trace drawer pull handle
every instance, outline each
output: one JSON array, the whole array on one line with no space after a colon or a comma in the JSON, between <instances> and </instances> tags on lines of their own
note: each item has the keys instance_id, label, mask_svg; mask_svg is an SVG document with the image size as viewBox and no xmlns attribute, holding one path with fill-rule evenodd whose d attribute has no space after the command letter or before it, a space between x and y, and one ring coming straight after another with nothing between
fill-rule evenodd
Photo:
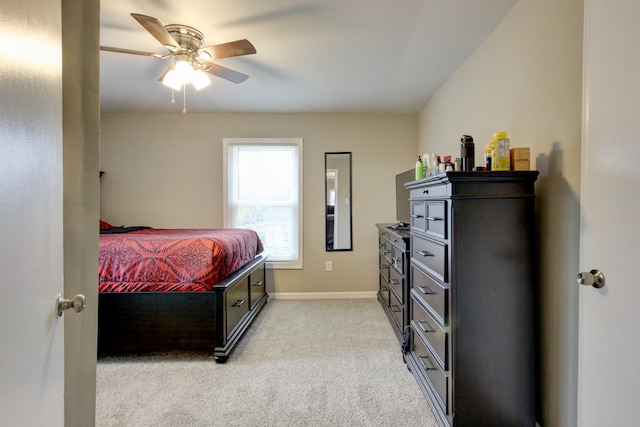
<instances>
[{"instance_id":1,"label":"drawer pull handle","mask_svg":"<svg viewBox=\"0 0 640 427\"><path fill-rule=\"evenodd\" d=\"M436 217L427 216L426 219L430 221L440 221L444 220L444 218Z\"/></svg>"},{"instance_id":2,"label":"drawer pull handle","mask_svg":"<svg viewBox=\"0 0 640 427\"><path fill-rule=\"evenodd\" d=\"M389 308L391 308L393 312L397 313L401 312L401 308L399 306L395 305L391 305L391 307Z\"/></svg>"},{"instance_id":3,"label":"drawer pull handle","mask_svg":"<svg viewBox=\"0 0 640 427\"><path fill-rule=\"evenodd\" d=\"M400 283L399 281L395 279L391 279L390 282L390 284L395 285L399 285Z\"/></svg>"},{"instance_id":4,"label":"drawer pull handle","mask_svg":"<svg viewBox=\"0 0 640 427\"><path fill-rule=\"evenodd\" d=\"M425 257L433 257L436 255L427 251L422 250L418 250L417 253Z\"/></svg>"},{"instance_id":5,"label":"drawer pull handle","mask_svg":"<svg viewBox=\"0 0 640 427\"><path fill-rule=\"evenodd\" d=\"M429 193L429 189L424 189L423 192L423 194L428 194Z\"/></svg>"},{"instance_id":6,"label":"drawer pull handle","mask_svg":"<svg viewBox=\"0 0 640 427\"><path fill-rule=\"evenodd\" d=\"M385 292L389 290L388 289L386 286L381 286L381 291Z\"/></svg>"},{"instance_id":7,"label":"drawer pull handle","mask_svg":"<svg viewBox=\"0 0 640 427\"><path fill-rule=\"evenodd\" d=\"M428 367L424 361L425 360L429 360L429 357L427 356L419 355L420 360L423 367L425 371L436 370L436 368L432 367Z\"/></svg>"},{"instance_id":8,"label":"drawer pull handle","mask_svg":"<svg viewBox=\"0 0 640 427\"><path fill-rule=\"evenodd\" d=\"M259 281L253 282L252 285L254 287L259 287L263 285L264 281L260 280Z\"/></svg>"},{"instance_id":9,"label":"drawer pull handle","mask_svg":"<svg viewBox=\"0 0 640 427\"><path fill-rule=\"evenodd\" d=\"M426 286L422 285L424 286L418 286L418 288L423 294L428 295L432 295L436 293L431 290L431 289Z\"/></svg>"},{"instance_id":10,"label":"drawer pull handle","mask_svg":"<svg viewBox=\"0 0 640 427\"><path fill-rule=\"evenodd\" d=\"M388 254L390 251L385 249L384 248L383 253L384 255Z\"/></svg>"},{"instance_id":11,"label":"drawer pull handle","mask_svg":"<svg viewBox=\"0 0 640 427\"><path fill-rule=\"evenodd\" d=\"M431 326L428 322L424 321L418 321L418 325L419 325L421 330L426 333L431 333L435 332L435 329L429 329L425 328L425 324L429 326Z\"/></svg>"},{"instance_id":12,"label":"drawer pull handle","mask_svg":"<svg viewBox=\"0 0 640 427\"><path fill-rule=\"evenodd\" d=\"M411 217L412 218L418 219L423 218L424 218L424 215L416 214L412 214Z\"/></svg>"},{"instance_id":13,"label":"drawer pull handle","mask_svg":"<svg viewBox=\"0 0 640 427\"><path fill-rule=\"evenodd\" d=\"M232 305L232 307L241 307L245 302L244 298L239 300L236 300Z\"/></svg>"},{"instance_id":14,"label":"drawer pull handle","mask_svg":"<svg viewBox=\"0 0 640 427\"><path fill-rule=\"evenodd\" d=\"M389 265L388 265L384 264L386 265L381 265L380 268L380 270L384 270L389 268Z\"/></svg>"}]
</instances>

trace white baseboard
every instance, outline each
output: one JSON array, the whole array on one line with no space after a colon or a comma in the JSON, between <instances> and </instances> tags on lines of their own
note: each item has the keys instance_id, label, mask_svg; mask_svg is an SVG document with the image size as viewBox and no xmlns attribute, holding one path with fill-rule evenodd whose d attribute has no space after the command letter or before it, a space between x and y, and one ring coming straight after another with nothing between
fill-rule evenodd
<instances>
[{"instance_id":1,"label":"white baseboard","mask_svg":"<svg viewBox=\"0 0 640 427\"><path fill-rule=\"evenodd\" d=\"M363 292L306 292L284 293L283 292L277 293L269 293L269 297L273 299L288 300L320 299L374 299L378 296L376 291L365 291Z\"/></svg>"}]
</instances>

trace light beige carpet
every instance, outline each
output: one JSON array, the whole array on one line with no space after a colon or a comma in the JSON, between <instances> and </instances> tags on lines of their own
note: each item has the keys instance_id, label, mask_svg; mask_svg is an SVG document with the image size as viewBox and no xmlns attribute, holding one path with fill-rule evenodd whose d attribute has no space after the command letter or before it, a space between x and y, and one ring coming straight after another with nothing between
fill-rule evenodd
<instances>
[{"instance_id":1,"label":"light beige carpet","mask_svg":"<svg viewBox=\"0 0 640 427\"><path fill-rule=\"evenodd\" d=\"M271 300L266 306L225 364L217 364L210 355L178 352L148 356L103 358L98 360L96 426L327 426L438 426L415 380L404 364L399 344L377 300L358 299L353 300Z\"/></svg>"}]
</instances>

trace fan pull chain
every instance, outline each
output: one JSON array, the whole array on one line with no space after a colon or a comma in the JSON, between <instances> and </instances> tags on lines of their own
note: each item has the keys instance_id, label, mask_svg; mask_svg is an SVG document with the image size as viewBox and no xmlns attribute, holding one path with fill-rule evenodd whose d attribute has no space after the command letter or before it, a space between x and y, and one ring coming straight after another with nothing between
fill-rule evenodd
<instances>
[{"instance_id":1,"label":"fan pull chain","mask_svg":"<svg viewBox=\"0 0 640 427\"><path fill-rule=\"evenodd\" d=\"M171 87L171 99L170 103L173 104L175 104L174 91L173 87L172 89Z\"/></svg>"},{"instance_id":2,"label":"fan pull chain","mask_svg":"<svg viewBox=\"0 0 640 427\"><path fill-rule=\"evenodd\" d=\"M184 84L183 87L183 114L186 113L186 84Z\"/></svg>"}]
</instances>

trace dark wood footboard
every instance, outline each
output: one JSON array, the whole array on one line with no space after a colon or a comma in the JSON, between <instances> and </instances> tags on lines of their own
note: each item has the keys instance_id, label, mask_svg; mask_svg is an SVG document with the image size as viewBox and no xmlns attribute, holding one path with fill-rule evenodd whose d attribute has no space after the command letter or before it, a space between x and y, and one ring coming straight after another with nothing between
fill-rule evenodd
<instances>
[{"instance_id":1,"label":"dark wood footboard","mask_svg":"<svg viewBox=\"0 0 640 427\"><path fill-rule=\"evenodd\" d=\"M267 301L265 265L267 254L260 254L252 261L215 286L210 292L180 292L100 293L98 312L98 355L105 355L186 350L212 351L217 362L224 363L235 346Z\"/></svg>"}]
</instances>

